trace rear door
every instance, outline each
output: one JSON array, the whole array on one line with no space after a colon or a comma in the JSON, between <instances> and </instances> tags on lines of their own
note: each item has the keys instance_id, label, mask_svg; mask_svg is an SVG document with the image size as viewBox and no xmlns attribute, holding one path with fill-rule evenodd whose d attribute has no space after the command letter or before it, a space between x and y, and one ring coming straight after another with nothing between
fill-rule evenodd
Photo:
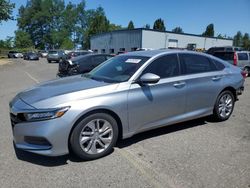
<instances>
[{"instance_id":1,"label":"rear door","mask_svg":"<svg viewBox=\"0 0 250 188\"><path fill-rule=\"evenodd\" d=\"M186 109L188 114L192 116L200 116L205 115L211 112L215 103L216 99L218 95L221 90L223 82L223 71L218 71L218 69L212 61L208 57L198 54L180 53L179 56L181 64L182 74L185 75L185 79L187 91L187 104Z\"/></svg>"}]
</instances>

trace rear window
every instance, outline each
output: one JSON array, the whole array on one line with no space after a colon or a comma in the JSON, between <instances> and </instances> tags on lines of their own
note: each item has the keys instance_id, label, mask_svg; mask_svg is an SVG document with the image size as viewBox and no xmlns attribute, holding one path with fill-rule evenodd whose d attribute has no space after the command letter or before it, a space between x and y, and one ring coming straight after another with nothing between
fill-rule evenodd
<instances>
[{"instance_id":1,"label":"rear window","mask_svg":"<svg viewBox=\"0 0 250 188\"><path fill-rule=\"evenodd\" d=\"M180 58L182 66L185 75L186 74L190 74L201 73L206 72L213 71L217 70L216 66L211 62L209 60L207 57L201 55L189 54L180 54Z\"/></svg>"},{"instance_id":2,"label":"rear window","mask_svg":"<svg viewBox=\"0 0 250 188\"><path fill-rule=\"evenodd\" d=\"M55 51L49 51L49 54L57 54L59 52Z\"/></svg>"},{"instance_id":3,"label":"rear window","mask_svg":"<svg viewBox=\"0 0 250 188\"><path fill-rule=\"evenodd\" d=\"M219 70L223 70L225 67L225 65L218 60L214 59L211 59L214 63L218 71Z\"/></svg>"},{"instance_id":4,"label":"rear window","mask_svg":"<svg viewBox=\"0 0 250 188\"><path fill-rule=\"evenodd\" d=\"M234 58L234 52L216 52L215 51L214 56L227 61L229 60L233 60Z\"/></svg>"},{"instance_id":5,"label":"rear window","mask_svg":"<svg viewBox=\"0 0 250 188\"><path fill-rule=\"evenodd\" d=\"M238 60L248 60L248 56L247 53L240 53L236 54L238 55Z\"/></svg>"}]
</instances>

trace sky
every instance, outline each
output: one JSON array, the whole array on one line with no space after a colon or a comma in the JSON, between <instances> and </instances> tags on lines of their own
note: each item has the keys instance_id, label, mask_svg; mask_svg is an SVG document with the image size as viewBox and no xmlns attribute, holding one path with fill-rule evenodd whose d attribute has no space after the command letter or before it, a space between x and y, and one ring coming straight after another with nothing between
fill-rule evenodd
<instances>
[{"instance_id":1,"label":"sky","mask_svg":"<svg viewBox=\"0 0 250 188\"><path fill-rule=\"evenodd\" d=\"M178 26L182 28L185 33L200 34L205 31L207 24L214 23L215 35L221 34L233 37L238 31L250 34L250 0L86 0L86 9L94 9L101 5L104 9L107 17L110 21L112 23L126 27L131 19L133 21L136 28L140 28L148 24L152 27L155 20L161 18L164 20L166 28L169 31ZM17 30L17 21L8 21L0 23L0 39L6 39L7 36L14 36L14 31ZM18 10L21 5L26 5L27 0L10 0L10 2L17 4L13 12L14 17L17 18L18 14ZM82 0L71 0L71 2L77 4ZM65 0L65 4L69 2L69 0Z\"/></svg>"}]
</instances>

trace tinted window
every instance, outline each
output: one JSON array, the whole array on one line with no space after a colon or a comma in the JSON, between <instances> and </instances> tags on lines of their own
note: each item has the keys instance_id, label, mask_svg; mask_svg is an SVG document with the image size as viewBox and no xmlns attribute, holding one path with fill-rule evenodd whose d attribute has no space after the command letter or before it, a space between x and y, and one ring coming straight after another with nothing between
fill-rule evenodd
<instances>
[{"instance_id":1,"label":"tinted window","mask_svg":"<svg viewBox=\"0 0 250 188\"><path fill-rule=\"evenodd\" d=\"M223 70L225 67L225 65L219 61L214 59L211 60L214 62L214 63L218 71L219 70Z\"/></svg>"},{"instance_id":2,"label":"tinted window","mask_svg":"<svg viewBox=\"0 0 250 188\"><path fill-rule=\"evenodd\" d=\"M173 54L169 55L163 56L159 58L154 61L144 70L142 74L148 73L152 73L157 75L161 77L159 78L164 78L171 77L179 75L179 66L177 56L176 54Z\"/></svg>"},{"instance_id":3,"label":"tinted window","mask_svg":"<svg viewBox=\"0 0 250 188\"><path fill-rule=\"evenodd\" d=\"M214 56L227 61L230 60L232 61L234 58L234 52L216 52L215 51Z\"/></svg>"},{"instance_id":4,"label":"tinted window","mask_svg":"<svg viewBox=\"0 0 250 188\"><path fill-rule=\"evenodd\" d=\"M236 54L238 55L238 60L248 60L248 56L247 53L240 53Z\"/></svg>"},{"instance_id":5,"label":"tinted window","mask_svg":"<svg viewBox=\"0 0 250 188\"><path fill-rule=\"evenodd\" d=\"M216 69L215 65L211 62L209 60L207 57L201 55L189 54L179 54L184 75L185 74L189 74L200 73L204 72L215 71Z\"/></svg>"},{"instance_id":6,"label":"tinted window","mask_svg":"<svg viewBox=\"0 0 250 188\"><path fill-rule=\"evenodd\" d=\"M92 57L92 62L94 65L98 65L105 61L106 60L105 56L96 56Z\"/></svg>"}]
</instances>

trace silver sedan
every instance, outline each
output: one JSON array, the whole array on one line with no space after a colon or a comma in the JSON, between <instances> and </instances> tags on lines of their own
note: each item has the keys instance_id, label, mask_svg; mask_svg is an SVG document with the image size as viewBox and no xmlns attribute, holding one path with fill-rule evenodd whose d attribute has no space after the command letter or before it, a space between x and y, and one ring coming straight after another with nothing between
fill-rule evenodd
<instances>
[{"instance_id":1,"label":"silver sedan","mask_svg":"<svg viewBox=\"0 0 250 188\"><path fill-rule=\"evenodd\" d=\"M141 132L176 123L211 115L218 121L228 120L233 111L235 102L244 89L244 73L238 68L212 56L194 52L170 50L153 50L147 51L133 52L118 56L108 60L87 74L55 80L40 84L18 94L10 103L10 115L14 141L17 148L39 154L51 156L65 155L71 151L81 158L87 160L99 158L111 152L118 138L127 138Z\"/></svg>"}]
</instances>

